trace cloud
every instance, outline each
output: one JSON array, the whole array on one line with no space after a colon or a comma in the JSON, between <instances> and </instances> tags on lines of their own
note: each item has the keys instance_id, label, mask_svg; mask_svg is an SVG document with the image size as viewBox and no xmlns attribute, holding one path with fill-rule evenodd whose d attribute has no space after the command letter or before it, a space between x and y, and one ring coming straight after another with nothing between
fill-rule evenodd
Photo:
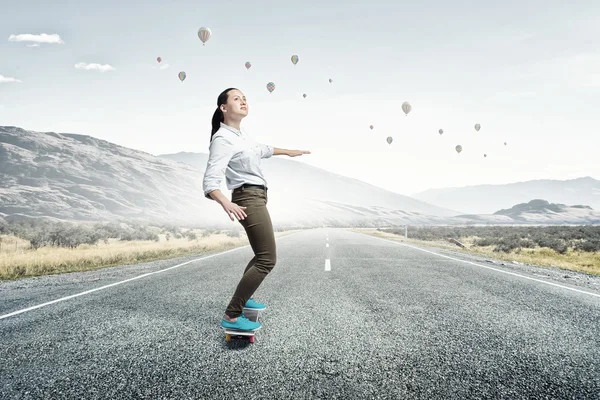
<instances>
[{"instance_id":1,"label":"cloud","mask_svg":"<svg viewBox=\"0 0 600 400\"><path fill-rule=\"evenodd\" d=\"M162 70L169 68L169 64L164 64L166 65L162 65L158 68Z\"/></svg>"},{"instance_id":2,"label":"cloud","mask_svg":"<svg viewBox=\"0 0 600 400\"><path fill-rule=\"evenodd\" d=\"M91 70L98 70L102 72L111 71L115 70L115 68L107 64L102 65L97 63L85 63L81 62L74 65L76 69Z\"/></svg>"},{"instance_id":3,"label":"cloud","mask_svg":"<svg viewBox=\"0 0 600 400\"><path fill-rule=\"evenodd\" d=\"M38 35L30 34L18 34L20 35L11 34L8 39L9 41L20 42L33 42L37 43L58 44L65 44L58 34L53 34L49 35L44 33Z\"/></svg>"},{"instance_id":4,"label":"cloud","mask_svg":"<svg viewBox=\"0 0 600 400\"><path fill-rule=\"evenodd\" d=\"M29 48L38 47L40 46L39 43L37 43L30 45L26 45L26 47L31 47Z\"/></svg>"},{"instance_id":5,"label":"cloud","mask_svg":"<svg viewBox=\"0 0 600 400\"><path fill-rule=\"evenodd\" d=\"M15 78L11 77L5 77L2 75L0 75L0 84L3 83L13 83L18 82L16 83L20 83L23 82Z\"/></svg>"}]
</instances>

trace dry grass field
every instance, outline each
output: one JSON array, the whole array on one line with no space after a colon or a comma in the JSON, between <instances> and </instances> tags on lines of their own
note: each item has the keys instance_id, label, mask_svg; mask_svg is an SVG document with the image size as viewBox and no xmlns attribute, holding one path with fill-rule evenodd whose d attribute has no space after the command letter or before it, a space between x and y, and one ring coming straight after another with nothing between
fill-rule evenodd
<instances>
[{"instance_id":1,"label":"dry grass field","mask_svg":"<svg viewBox=\"0 0 600 400\"><path fill-rule=\"evenodd\" d=\"M388 239L424 246L447 249L468 254L475 254L509 262L515 261L526 264L540 266L553 267L582 272L594 275L600 275L600 251L594 251L592 252L575 250L570 248L562 254L552 249L544 247L524 248L513 250L509 252L498 252L493 250L495 246L480 246L474 245L479 238L474 236L461 238L460 241L467 248L462 248L446 240L439 239L433 240L422 240L405 238L404 234L379 231L375 229L351 229L354 231Z\"/></svg>"},{"instance_id":2,"label":"dry grass field","mask_svg":"<svg viewBox=\"0 0 600 400\"><path fill-rule=\"evenodd\" d=\"M201 255L208 252L221 251L250 244L244 232L238 237L230 236L225 233L212 233L207 236L202 236L202 230L195 230L198 239L189 240L187 237L177 238L170 237L168 241L166 235L161 234L158 241L150 240L122 241L115 239L110 239L106 242L100 241L95 245L82 244L74 248L47 246L41 247L37 250L31 249L29 242L14 236L6 235L0 235L0 278L5 280L33 276L70 272L92 270L114 265L130 264L193 254ZM297 231L274 232L276 237L281 237Z\"/></svg>"}]
</instances>

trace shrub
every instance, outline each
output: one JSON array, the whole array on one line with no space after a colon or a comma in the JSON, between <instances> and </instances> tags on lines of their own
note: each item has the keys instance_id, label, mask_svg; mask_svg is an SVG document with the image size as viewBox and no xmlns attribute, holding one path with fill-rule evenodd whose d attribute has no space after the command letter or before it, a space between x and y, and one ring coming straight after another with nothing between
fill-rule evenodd
<instances>
[{"instance_id":1,"label":"shrub","mask_svg":"<svg viewBox=\"0 0 600 400\"><path fill-rule=\"evenodd\" d=\"M197 238L197 234L194 232L190 230L191 231L186 232L186 236L190 241L198 239Z\"/></svg>"},{"instance_id":2,"label":"shrub","mask_svg":"<svg viewBox=\"0 0 600 400\"><path fill-rule=\"evenodd\" d=\"M484 238L479 238L474 240L473 245L482 247L491 246L497 244L497 241L492 239L493 238L486 237Z\"/></svg>"},{"instance_id":3,"label":"shrub","mask_svg":"<svg viewBox=\"0 0 600 400\"><path fill-rule=\"evenodd\" d=\"M240 231L238 230L227 230L226 233L227 236L230 237L240 237Z\"/></svg>"},{"instance_id":4,"label":"shrub","mask_svg":"<svg viewBox=\"0 0 600 400\"><path fill-rule=\"evenodd\" d=\"M587 252L593 252L600 251L600 240L596 239L592 239L594 240L583 240L585 241L575 243L574 248L576 250Z\"/></svg>"}]
</instances>

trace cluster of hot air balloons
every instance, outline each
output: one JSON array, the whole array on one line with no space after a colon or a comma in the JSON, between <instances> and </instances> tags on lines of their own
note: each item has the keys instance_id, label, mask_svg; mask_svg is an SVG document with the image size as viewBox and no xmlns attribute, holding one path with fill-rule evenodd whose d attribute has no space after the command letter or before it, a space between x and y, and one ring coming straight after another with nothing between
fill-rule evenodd
<instances>
[{"instance_id":1,"label":"cluster of hot air balloons","mask_svg":"<svg viewBox=\"0 0 600 400\"><path fill-rule=\"evenodd\" d=\"M197 35L205 47L206 42L209 40L212 35L211 29L203 26L198 29ZM276 86L274 82L268 82L266 86L268 91L271 93L275 90ZM291 56L291 61L294 66L299 62L299 55L295 54ZM182 83L185 80L187 75L185 71L182 71L177 75ZM251 61L246 61L245 64L246 69L249 70L252 66ZM162 60L161 56L156 59L160 63ZM329 82L330 83L334 82L330 77ZM303 94L303 97L306 98L308 94Z\"/></svg>"},{"instance_id":2,"label":"cluster of hot air balloons","mask_svg":"<svg viewBox=\"0 0 600 400\"><path fill-rule=\"evenodd\" d=\"M462 145L458 144L460 145L455 146L455 151L459 154L461 153L463 149ZM475 131L479 132L481 128L481 124L477 123L474 126ZM439 131L438 131L440 135L444 133L443 129L439 129ZM484 158L487 158L487 153L485 153L483 154ZM506 146L508 142L504 142L504 146Z\"/></svg>"},{"instance_id":3,"label":"cluster of hot air balloons","mask_svg":"<svg viewBox=\"0 0 600 400\"><path fill-rule=\"evenodd\" d=\"M401 107L406 116L408 116L408 115L412 109L412 107L410 103L408 102L404 102ZM393 137L390 136L386 138L387 143L390 144L393 142ZM374 125L369 125L370 129L372 130L374 129Z\"/></svg>"},{"instance_id":4,"label":"cluster of hot air balloons","mask_svg":"<svg viewBox=\"0 0 600 400\"><path fill-rule=\"evenodd\" d=\"M271 93L275 90L276 87L275 83L271 82L268 82L266 86L268 91ZM296 65L299 60L299 58L297 55L293 55L291 58L292 63L295 65ZM247 61L245 64L246 69L248 69L248 71L251 67L252 66L250 61Z\"/></svg>"},{"instance_id":5,"label":"cluster of hot air balloons","mask_svg":"<svg viewBox=\"0 0 600 400\"><path fill-rule=\"evenodd\" d=\"M200 27L197 33L198 37L204 46L210 38L212 33L209 27ZM407 101L402 103L401 109L405 114L406 117L411 112L412 108L411 104ZM265 85L270 94L277 88L274 82L269 82ZM297 65L299 61L299 55L293 54L290 59L293 65ZM185 80L187 75L185 71L181 71L178 75L181 82ZM455 150L459 155L463 149L462 145L459 144L455 146ZM246 61L244 65L248 71L252 66L251 61ZM481 128L481 123L477 123L473 126L478 133ZM386 141L390 146L393 141L392 136L387 136ZM438 131L439 135L443 135L444 131L441 127ZM157 57L158 64L162 61L162 57ZM375 128L373 124L368 127L372 130ZM329 83L333 83L333 79L329 78ZM307 97L307 93L303 93L303 98ZM508 142L504 142L504 146L506 146ZM483 157L487 157L486 153Z\"/></svg>"},{"instance_id":6,"label":"cluster of hot air balloons","mask_svg":"<svg viewBox=\"0 0 600 400\"><path fill-rule=\"evenodd\" d=\"M404 102L402 105L402 109L406 116L408 116L408 114L412 109L412 107L409 102ZM463 148L461 144L455 146L455 150L459 155L463 150ZM477 122L474 126L475 131L479 132L481 128L481 124ZM387 143L390 144L393 142L393 138L389 135L386 139ZM444 132L444 130L440 128L438 132L441 136ZM372 131L374 129L374 125L370 125L369 127ZM485 153L483 154L484 158L487 158L487 154ZM506 146L508 142L504 142L504 146Z\"/></svg>"},{"instance_id":7,"label":"cluster of hot air balloons","mask_svg":"<svg viewBox=\"0 0 600 400\"><path fill-rule=\"evenodd\" d=\"M271 93L275 90L276 86L274 82L269 82L265 85L270 94ZM299 61L299 57L297 54L293 54L290 59L293 65L297 65ZM250 69L252 65L250 61L246 61L245 66L248 71ZM306 99L307 95L305 92L302 96ZM329 82L330 83L334 82L333 81L330 77Z\"/></svg>"},{"instance_id":8,"label":"cluster of hot air balloons","mask_svg":"<svg viewBox=\"0 0 600 400\"><path fill-rule=\"evenodd\" d=\"M200 39L204 46L205 44L210 38L212 34L210 28L206 27L202 27L198 30L197 34L199 39ZM178 77L182 83L185 79L186 79L187 75L185 71L182 71L178 73ZM162 57L157 57L158 64L162 61ZM249 63L247 63L247 68L249 68Z\"/></svg>"}]
</instances>

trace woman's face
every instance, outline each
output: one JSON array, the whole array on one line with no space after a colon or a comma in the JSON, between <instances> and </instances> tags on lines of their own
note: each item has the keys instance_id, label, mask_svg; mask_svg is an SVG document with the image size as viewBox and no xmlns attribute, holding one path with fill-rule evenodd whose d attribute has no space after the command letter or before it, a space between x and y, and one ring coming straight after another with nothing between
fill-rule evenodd
<instances>
[{"instance_id":1,"label":"woman's face","mask_svg":"<svg viewBox=\"0 0 600 400\"><path fill-rule=\"evenodd\" d=\"M242 118L248 115L248 105L246 99L244 95L241 91L237 90L231 90L228 94L228 98L227 103L221 106L221 108L225 114L231 118Z\"/></svg>"}]
</instances>

